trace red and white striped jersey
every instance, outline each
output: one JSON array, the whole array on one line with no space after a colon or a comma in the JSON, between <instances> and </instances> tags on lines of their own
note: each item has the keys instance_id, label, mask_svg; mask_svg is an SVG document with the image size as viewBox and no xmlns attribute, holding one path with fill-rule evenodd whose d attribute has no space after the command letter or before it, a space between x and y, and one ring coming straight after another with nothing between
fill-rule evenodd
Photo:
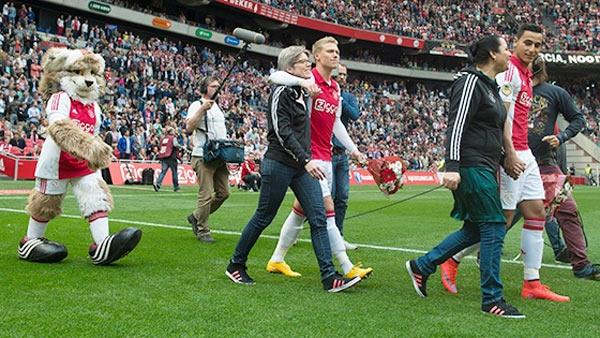
<instances>
[{"instance_id":1,"label":"red and white striped jersey","mask_svg":"<svg viewBox=\"0 0 600 338\"><path fill-rule=\"evenodd\" d=\"M332 79L325 80L315 67L312 71L315 81L321 90L321 92L317 97L313 99L311 109L311 148L312 158L327 161L332 161L332 145L333 127L337 116L341 116L341 101L340 88L336 81Z\"/></svg>"},{"instance_id":2,"label":"red and white striped jersey","mask_svg":"<svg viewBox=\"0 0 600 338\"><path fill-rule=\"evenodd\" d=\"M510 103L507 118L511 121L512 131L512 139L515 150L528 150L528 114L532 104L533 92L532 79L531 81L532 73L525 64L524 66L514 54L510 60L507 71L501 73L496 76L496 80L498 84L500 96L504 102Z\"/></svg>"},{"instance_id":3,"label":"red and white striped jersey","mask_svg":"<svg viewBox=\"0 0 600 338\"><path fill-rule=\"evenodd\" d=\"M88 104L72 99L64 92L59 92L52 95L47 104L46 111L47 117L50 125L61 119L69 118L78 126L87 133L94 135L98 135L101 122L101 110L99 106L96 102ZM93 173L92 169L89 169L87 161L77 159L70 154L61 150L61 149L49 135L44 144L36 167L35 176L39 178L50 179L63 179L81 177Z\"/></svg>"}]
</instances>

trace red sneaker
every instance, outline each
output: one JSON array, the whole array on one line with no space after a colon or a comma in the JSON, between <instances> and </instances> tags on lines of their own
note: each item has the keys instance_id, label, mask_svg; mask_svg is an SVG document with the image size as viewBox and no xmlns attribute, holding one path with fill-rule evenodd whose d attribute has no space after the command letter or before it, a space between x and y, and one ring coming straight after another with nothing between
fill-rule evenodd
<instances>
[{"instance_id":1,"label":"red sneaker","mask_svg":"<svg viewBox=\"0 0 600 338\"><path fill-rule=\"evenodd\" d=\"M457 294L457 290L456 281L457 271L459 263L452 258L450 258L440 265L441 280L444 287L447 291L453 294Z\"/></svg>"},{"instance_id":2,"label":"red sneaker","mask_svg":"<svg viewBox=\"0 0 600 338\"><path fill-rule=\"evenodd\" d=\"M555 302L569 302L570 298L567 296L563 296L552 292L548 286L542 284L539 280L533 281L523 281L523 288L521 294L523 298L528 299L544 299L549 300Z\"/></svg>"}]
</instances>

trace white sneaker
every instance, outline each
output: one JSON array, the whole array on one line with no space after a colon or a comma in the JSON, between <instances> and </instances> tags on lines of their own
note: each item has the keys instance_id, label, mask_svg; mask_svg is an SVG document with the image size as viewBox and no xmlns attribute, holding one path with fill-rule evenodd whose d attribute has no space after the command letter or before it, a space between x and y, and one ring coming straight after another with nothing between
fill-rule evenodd
<instances>
[{"instance_id":1,"label":"white sneaker","mask_svg":"<svg viewBox=\"0 0 600 338\"><path fill-rule=\"evenodd\" d=\"M354 250L358 249L358 246L355 244L350 243L344 240L345 249L348 250Z\"/></svg>"}]
</instances>

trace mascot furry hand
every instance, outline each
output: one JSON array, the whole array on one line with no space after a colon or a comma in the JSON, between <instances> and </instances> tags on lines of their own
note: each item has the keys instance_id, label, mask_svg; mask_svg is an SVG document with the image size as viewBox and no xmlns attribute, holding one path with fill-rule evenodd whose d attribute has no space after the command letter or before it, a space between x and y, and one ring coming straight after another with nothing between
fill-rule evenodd
<instances>
[{"instance_id":1,"label":"mascot furry hand","mask_svg":"<svg viewBox=\"0 0 600 338\"><path fill-rule=\"evenodd\" d=\"M30 216L27 234L19 243L18 256L22 259L35 262L59 262L67 256L66 246L45 238L45 232L49 221L61 214L61 207L69 182L73 187L73 191L82 214L89 223L91 234L94 241L90 247L89 254L93 263L99 265L109 264L124 256L134 248L141 238L141 229L127 228L113 235L109 234L108 212L112 209L112 197L98 170L109 166L112 159L112 148L104 143L98 136L101 119L101 110L97 101L105 87L104 72L105 62L101 56L84 50L73 50L62 48L50 48L42 59L42 75L39 89L47 103L45 112L49 122L48 137L44 143L36 169L36 184L30 195L26 209Z\"/></svg>"}]
</instances>

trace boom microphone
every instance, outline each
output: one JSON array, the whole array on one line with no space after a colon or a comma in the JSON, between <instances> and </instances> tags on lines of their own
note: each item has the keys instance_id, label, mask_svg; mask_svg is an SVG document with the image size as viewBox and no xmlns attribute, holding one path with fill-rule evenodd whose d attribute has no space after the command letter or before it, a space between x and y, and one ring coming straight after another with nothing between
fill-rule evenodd
<instances>
[{"instance_id":1,"label":"boom microphone","mask_svg":"<svg viewBox=\"0 0 600 338\"><path fill-rule=\"evenodd\" d=\"M250 43L261 44L265 43L265 36L259 33L249 30L241 28L234 28L233 35L239 39L245 42L243 46L235 56L236 62L233 62L228 71L225 77L213 95L211 99L214 100L217 96L230 76L232 71L241 60L242 55L248 50Z\"/></svg>"},{"instance_id":2,"label":"boom microphone","mask_svg":"<svg viewBox=\"0 0 600 338\"><path fill-rule=\"evenodd\" d=\"M265 36L262 34L249 30L241 28L235 28L233 32L233 35L241 40L248 42L259 44L263 44L265 41Z\"/></svg>"}]
</instances>

